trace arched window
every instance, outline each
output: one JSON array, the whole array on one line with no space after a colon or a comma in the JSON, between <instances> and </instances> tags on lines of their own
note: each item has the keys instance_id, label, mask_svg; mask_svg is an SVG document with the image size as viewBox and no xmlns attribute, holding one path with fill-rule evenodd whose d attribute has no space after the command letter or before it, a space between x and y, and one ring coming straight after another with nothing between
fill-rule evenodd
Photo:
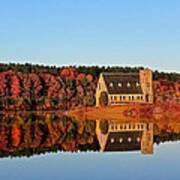
<instances>
[{"instance_id":1,"label":"arched window","mask_svg":"<svg viewBox=\"0 0 180 180\"><path fill-rule=\"evenodd\" d=\"M130 143L132 141L131 137L128 137L128 142Z\"/></svg>"},{"instance_id":2,"label":"arched window","mask_svg":"<svg viewBox=\"0 0 180 180\"><path fill-rule=\"evenodd\" d=\"M119 138L119 143L122 143L123 142L123 138Z\"/></svg>"},{"instance_id":3,"label":"arched window","mask_svg":"<svg viewBox=\"0 0 180 180\"><path fill-rule=\"evenodd\" d=\"M109 83L109 87L113 87L113 83L111 83L113 82Z\"/></svg>"},{"instance_id":4,"label":"arched window","mask_svg":"<svg viewBox=\"0 0 180 180\"><path fill-rule=\"evenodd\" d=\"M114 130L114 125L111 125L111 129Z\"/></svg>"},{"instance_id":5,"label":"arched window","mask_svg":"<svg viewBox=\"0 0 180 180\"><path fill-rule=\"evenodd\" d=\"M112 137L110 140L111 143L114 143L115 141L114 137L113 139Z\"/></svg>"},{"instance_id":6,"label":"arched window","mask_svg":"<svg viewBox=\"0 0 180 180\"><path fill-rule=\"evenodd\" d=\"M136 82L136 87L139 87L140 86L139 82Z\"/></svg>"},{"instance_id":7,"label":"arched window","mask_svg":"<svg viewBox=\"0 0 180 180\"><path fill-rule=\"evenodd\" d=\"M128 81L127 86L127 87L131 87L131 85Z\"/></svg>"},{"instance_id":8,"label":"arched window","mask_svg":"<svg viewBox=\"0 0 180 180\"><path fill-rule=\"evenodd\" d=\"M118 85L118 87L122 87L122 83L119 82Z\"/></svg>"},{"instance_id":9,"label":"arched window","mask_svg":"<svg viewBox=\"0 0 180 180\"><path fill-rule=\"evenodd\" d=\"M141 137L137 137L137 139L136 139L138 143L139 143L141 139L139 138Z\"/></svg>"}]
</instances>

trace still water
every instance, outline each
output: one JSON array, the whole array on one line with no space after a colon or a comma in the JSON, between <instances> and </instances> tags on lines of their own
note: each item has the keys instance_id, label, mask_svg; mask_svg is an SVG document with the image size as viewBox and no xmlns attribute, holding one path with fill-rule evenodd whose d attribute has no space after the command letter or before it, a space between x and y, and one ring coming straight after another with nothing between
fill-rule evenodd
<instances>
[{"instance_id":1,"label":"still water","mask_svg":"<svg viewBox=\"0 0 180 180\"><path fill-rule=\"evenodd\" d=\"M79 121L76 119L60 115L38 114L19 115L2 115L0 125L0 179L11 180L11 179L24 180L59 179L68 180L81 179L92 180L97 179L101 180L118 179L148 179L179 180L180 172L180 137L179 124L175 123L153 123L140 121L133 122L106 120L95 120Z\"/></svg>"}]
</instances>

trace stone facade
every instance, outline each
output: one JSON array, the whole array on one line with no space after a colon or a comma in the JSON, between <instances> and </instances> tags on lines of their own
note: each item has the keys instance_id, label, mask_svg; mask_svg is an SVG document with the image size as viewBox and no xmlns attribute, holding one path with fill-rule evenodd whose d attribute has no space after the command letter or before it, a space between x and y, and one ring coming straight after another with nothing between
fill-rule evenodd
<instances>
[{"instance_id":1,"label":"stone facade","mask_svg":"<svg viewBox=\"0 0 180 180\"><path fill-rule=\"evenodd\" d=\"M153 154L153 124L151 123L119 123L116 121L108 121L108 129L107 133L103 134L101 129L100 124L103 121L97 120L96 132L97 138L99 142L101 152L102 151L141 151L142 154Z\"/></svg>"},{"instance_id":2,"label":"stone facade","mask_svg":"<svg viewBox=\"0 0 180 180\"><path fill-rule=\"evenodd\" d=\"M153 84L152 71L148 69L144 69L146 70L140 70L140 72L138 73L101 73L98 82L96 92L96 106L100 106L100 97L103 91L107 94L108 100L108 105L114 105L124 103L136 102L143 103L153 103L154 99L153 92Z\"/></svg>"}]
</instances>

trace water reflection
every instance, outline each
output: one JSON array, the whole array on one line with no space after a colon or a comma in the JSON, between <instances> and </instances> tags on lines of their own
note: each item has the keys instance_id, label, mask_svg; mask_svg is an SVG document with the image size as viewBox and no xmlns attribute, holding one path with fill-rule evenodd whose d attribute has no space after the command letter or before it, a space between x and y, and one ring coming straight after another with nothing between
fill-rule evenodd
<instances>
[{"instance_id":1,"label":"water reflection","mask_svg":"<svg viewBox=\"0 0 180 180\"><path fill-rule=\"evenodd\" d=\"M95 121L91 121L81 122L69 117L60 115L44 114L30 114L28 115L21 115L1 117L0 130L0 153L1 157L10 156L30 156L34 154L38 154L52 151L56 151L60 150L63 151L94 150L99 150L98 144L95 133L95 125L96 127Z\"/></svg>"},{"instance_id":2,"label":"water reflection","mask_svg":"<svg viewBox=\"0 0 180 180\"><path fill-rule=\"evenodd\" d=\"M153 154L153 147L154 143L159 144L168 141L180 140L180 126L177 124L170 124L166 123L165 127L163 123L141 122L143 121L135 122L127 122L108 120L88 120L84 121L69 117L57 113L28 113L20 114L8 114L0 116L0 157L6 157L10 156L12 157L31 156L35 154L40 154L48 152L67 151L73 152L82 151L100 151L104 152L125 151L138 151L144 154Z\"/></svg>"},{"instance_id":3,"label":"water reflection","mask_svg":"<svg viewBox=\"0 0 180 180\"><path fill-rule=\"evenodd\" d=\"M153 123L122 123L115 121L97 121L97 125L96 132L98 140L100 145L101 151L129 151L140 150L144 154L153 154Z\"/></svg>"}]
</instances>

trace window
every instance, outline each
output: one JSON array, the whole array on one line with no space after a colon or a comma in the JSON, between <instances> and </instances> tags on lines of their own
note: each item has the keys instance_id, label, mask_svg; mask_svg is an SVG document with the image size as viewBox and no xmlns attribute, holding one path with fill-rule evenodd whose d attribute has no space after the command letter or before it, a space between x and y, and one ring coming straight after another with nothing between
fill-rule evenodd
<instances>
[{"instance_id":1,"label":"window","mask_svg":"<svg viewBox=\"0 0 180 180\"><path fill-rule=\"evenodd\" d=\"M139 138L141 137L137 137L137 139L136 139L138 143L139 143L141 139Z\"/></svg>"},{"instance_id":2,"label":"window","mask_svg":"<svg viewBox=\"0 0 180 180\"><path fill-rule=\"evenodd\" d=\"M114 100L116 101L117 100L117 96L114 96Z\"/></svg>"},{"instance_id":3,"label":"window","mask_svg":"<svg viewBox=\"0 0 180 180\"><path fill-rule=\"evenodd\" d=\"M134 96L132 96L132 102L134 100Z\"/></svg>"},{"instance_id":4,"label":"window","mask_svg":"<svg viewBox=\"0 0 180 180\"><path fill-rule=\"evenodd\" d=\"M140 86L139 82L136 82L136 87L139 87Z\"/></svg>"},{"instance_id":5,"label":"window","mask_svg":"<svg viewBox=\"0 0 180 180\"><path fill-rule=\"evenodd\" d=\"M123 142L123 138L119 138L119 143L122 143Z\"/></svg>"},{"instance_id":6,"label":"window","mask_svg":"<svg viewBox=\"0 0 180 180\"><path fill-rule=\"evenodd\" d=\"M109 85L109 87L113 87L113 83L111 82Z\"/></svg>"},{"instance_id":7,"label":"window","mask_svg":"<svg viewBox=\"0 0 180 180\"><path fill-rule=\"evenodd\" d=\"M130 143L132 141L131 137L128 137L128 142Z\"/></svg>"},{"instance_id":8,"label":"window","mask_svg":"<svg viewBox=\"0 0 180 180\"><path fill-rule=\"evenodd\" d=\"M119 96L120 102L122 100L122 96Z\"/></svg>"},{"instance_id":9,"label":"window","mask_svg":"<svg viewBox=\"0 0 180 180\"><path fill-rule=\"evenodd\" d=\"M147 130L151 129L150 128L148 123L147 126Z\"/></svg>"},{"instance_id":10,"label":"window","mask_svg":"<svg viewBox=\"0 0 180 180\"><path fill-rule=\"evenodd\" d=\"M115 141L114 138L111 138L110 141L112 143L116 142Z\"/></svg>"},{"instance_id":11,"label":"window","mask_svg":"<svg viewBox=\"0 0 180 180\"><path fill-rule=\"evenodd\" d=\"M127 97L123 96L123 100L126 100L126 98Z\"/></svg>"},{"instance_id":12,"label":"window","mask_svg":"<svg viewBox=\"0 0 180 180\"><path fill-rule=\"evenodd\" d=\"M119 82L118 85L118 87L122 87L122 83Z\"/></svg>"},{"instance_id":13,"label":"window","mask_svg":"<svg viewBox=\"0 0 180 180\"><path fill-rule=\"evenodd\" d=\"M127 86L127 87L131 87L131 85L128 81Z\"/></svg>"}]
</instances>

